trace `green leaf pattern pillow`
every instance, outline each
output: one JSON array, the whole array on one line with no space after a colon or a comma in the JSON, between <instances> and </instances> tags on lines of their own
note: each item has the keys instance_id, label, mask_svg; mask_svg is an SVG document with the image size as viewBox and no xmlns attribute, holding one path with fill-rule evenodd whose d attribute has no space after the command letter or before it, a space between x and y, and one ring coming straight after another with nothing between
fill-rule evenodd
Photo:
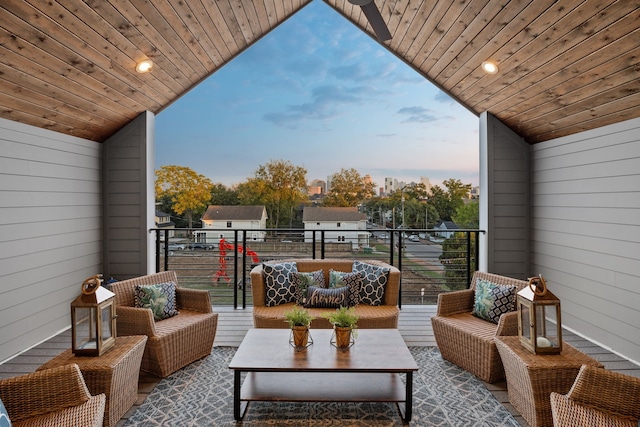
<instances>
[{"instance_id":1,"label":"green leaf pattern pillow","mask_svg":"<svg viewBox=\"0 0 640 427\"><path fill-rule=\"evenodd\" d=\"M480 318L497 324L501 315L515 310L516 286L505 286L496 284L480 278L476 283L474 300L473 315Z\"/></svg>"},{"instance_id":2,"label":"green leaf pattern pillow","mask_svg":"<svg viewBox=\"0 0 640 427\"><path fill-rule=\"evenodd\" d=\"M151 309L155 320L158 321L177 315L176 304L176 286L174 282L149 285L135 285L135 307L142 308L147 308Z\"/></svg>"}]
</instances>

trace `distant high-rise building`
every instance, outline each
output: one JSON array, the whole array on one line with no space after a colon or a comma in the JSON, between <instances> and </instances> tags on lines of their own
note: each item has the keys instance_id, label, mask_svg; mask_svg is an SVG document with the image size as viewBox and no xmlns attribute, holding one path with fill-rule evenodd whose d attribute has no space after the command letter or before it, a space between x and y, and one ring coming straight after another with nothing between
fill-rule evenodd
<instances>
[{"instance_id":1,"label":"distant high-rise building","mask_svg":"<svg viewBox=\"0 0 640 427\"><path fill-rule=\"evenodd\" d=\"M396 190L396 186L397 180L391 177L385 177L384 187L384 191L386 195L388 195L392 193Z\"/></svg>"},{"instance_id":2,"label":"distant high-rise building","mask_svg":"<svg viewBox=\"0 0 640 427\"><path fill-rule=\"evenodd\" d=\"M431 194L431 190L432 186L431 187L430 181L428 177L420 177L420 183L424 184L425 187L428 195Z\"/></svg>"}]
</instances>

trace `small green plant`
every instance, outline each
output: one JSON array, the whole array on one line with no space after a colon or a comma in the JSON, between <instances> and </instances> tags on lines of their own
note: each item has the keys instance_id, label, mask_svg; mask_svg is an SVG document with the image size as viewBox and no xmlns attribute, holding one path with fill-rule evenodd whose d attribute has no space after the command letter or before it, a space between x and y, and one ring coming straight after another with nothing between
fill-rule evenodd
<instances>
[{"instance_id":1,"label":"small green plant","mask_svg":"<svg viewBox=\"0 0 640 427\"><path fill-rule=\"evenodd\" d=\"M308 311L300 307L294 306L291 310L283 314L286 322L287 321L292 329L295 326L309 326L314 317L310 315Z\"/></svg>"},{"instance_id":2,"label":"small green plant","mask_svg":"<svg viewBox=\"0 0 640 427\"><path fill-rule=\"evenodd\" d=\"M357 329L357 321L359 320L359 316L355 313L355 309L352 307L340 307L334 312L327 313L323 314L323 317L336 327L349 327L353 329Z\"/></svg>"}]
</instances>

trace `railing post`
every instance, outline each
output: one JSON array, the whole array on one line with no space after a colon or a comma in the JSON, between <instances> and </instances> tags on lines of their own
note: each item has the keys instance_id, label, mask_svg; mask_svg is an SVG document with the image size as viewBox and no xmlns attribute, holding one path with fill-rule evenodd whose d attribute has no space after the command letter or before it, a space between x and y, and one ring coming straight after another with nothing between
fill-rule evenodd
<instances>
[{"instance_id":1,"label":"railing post","mask_svg":"<svg viewBox=\"0 0 640 427\"><path fill-rule=\"evenodd\" d=\"M242 307L244 310L246 307L246 260L247 254L246 233L246 229L241 232L243 233L242 244L243 248L242 255Z\"/></svg>"},{"instance_id":2,"label":"railing post","mask_svg":"<svg viewBox=\"0 0 640 427\"><path fill-rule=\"evenodd\" d=\"M466 248L467 269L466 282L470 284L471 276L471 231L466 231L467 249Z\"/></svg>"},{"instance_id":3,"label":"railing post","mask_svg":"<svg viewBox=\"0 0 640 427\"><path fill-rule=\"evenodd\" d=\"M325 259L325 231L323 230L321 230L321 259Z\"/></svg>"}]
</instances>

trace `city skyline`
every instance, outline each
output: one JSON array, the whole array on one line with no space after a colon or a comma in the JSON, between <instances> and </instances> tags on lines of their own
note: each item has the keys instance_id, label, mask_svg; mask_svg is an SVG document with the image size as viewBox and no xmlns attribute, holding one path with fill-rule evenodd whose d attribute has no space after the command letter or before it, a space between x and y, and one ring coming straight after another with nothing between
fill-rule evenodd
<instances>
[{"instance_id":1,"label":"city skyline","mask_svg":"<svg viewBox=\"0 0 640 427\"><path fill-rule=\"evenodd\" d=\"M307 170L307 181L326 178L342 169L356 169L362 176L370 175L377 189L384 186L384 179L389 176L405 182L417 181L426 175L435 186L452 177L477 187L479 181L478 134L478 118L434 86L375 41L322 2L314 1L156 116L156 168L172 164L186 166L218 183L231 186L252 177L257 168L273 160L286 160Z\"/></svg>"}]
</instances>

